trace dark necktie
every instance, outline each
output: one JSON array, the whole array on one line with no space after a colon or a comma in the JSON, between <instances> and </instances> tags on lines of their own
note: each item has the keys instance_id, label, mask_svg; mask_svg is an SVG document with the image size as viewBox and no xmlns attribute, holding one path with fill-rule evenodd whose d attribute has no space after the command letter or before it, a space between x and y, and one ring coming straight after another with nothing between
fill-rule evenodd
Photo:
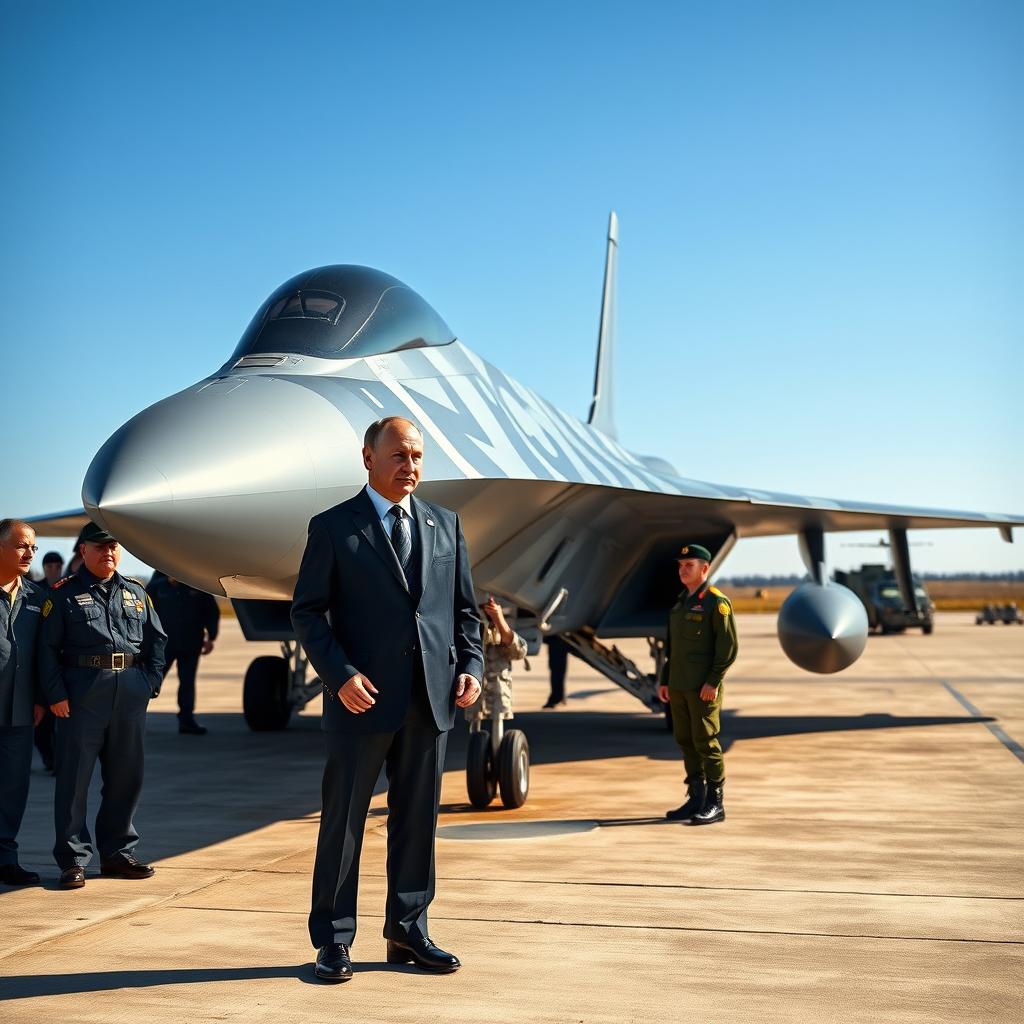
<instances>
[{"instance_id":1,"label":"dark necktie","mask_svg":"<svg viewBox=\"0 0 1024 1024\"><path fill-rule=\"evenodd\" d=\"M406 579L411 589L410 568L412 549L412 542L409 528L405 521L405 512L399 505L395 505L389 510L394 520L390 536L392 544Z\"/></svg>"}]
</instances>

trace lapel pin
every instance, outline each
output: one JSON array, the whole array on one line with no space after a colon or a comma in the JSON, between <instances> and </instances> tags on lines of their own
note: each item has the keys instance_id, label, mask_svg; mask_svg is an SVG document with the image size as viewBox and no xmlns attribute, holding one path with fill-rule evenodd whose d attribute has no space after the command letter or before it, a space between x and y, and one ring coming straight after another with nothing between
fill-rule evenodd
<instances>
[{"instance_id":1,"label":"lapel pin","mask_svg":"<svg viewBox=\"0 0 1024 1024\"><path fill-rule=\"evenodd\" d=\"M426 520L426 524L430 527L434 527L434 523L432 519L428 518Z\"/></svg>"}]
</instances>

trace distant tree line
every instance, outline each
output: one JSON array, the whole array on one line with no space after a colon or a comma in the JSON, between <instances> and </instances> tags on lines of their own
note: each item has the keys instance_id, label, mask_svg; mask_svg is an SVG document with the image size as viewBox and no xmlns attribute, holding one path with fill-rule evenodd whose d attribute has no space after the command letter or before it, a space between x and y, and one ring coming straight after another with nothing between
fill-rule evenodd
<instances>
[{"instance_id":1,"label":"distant tree line","mask_svg":"<svg viewBox=\"0 0 1024 1024\"><path fill-rule=\"evenodd\" d=\"M997 573L971 572L958 572L944 573L915 571L914 576L923 581L934 580L965 582L1024 582L1024 571L1017 571ZM787 586L795 586L810 579L808 574L769 575L755 574L720 577L718 581L724 585L740 587L756 587L761 588Z\"/></svg>"}]
</instances>

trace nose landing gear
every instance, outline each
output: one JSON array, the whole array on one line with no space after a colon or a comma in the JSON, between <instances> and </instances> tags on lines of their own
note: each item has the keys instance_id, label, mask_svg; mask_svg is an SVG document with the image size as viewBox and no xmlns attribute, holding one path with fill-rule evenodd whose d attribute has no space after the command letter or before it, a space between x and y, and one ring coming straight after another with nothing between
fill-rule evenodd
<instances>
[{"instance_id":1,"label":"nose landing gear","mask_svg":"<svg viewBox=\"0 0 1024 1024\"><path fill-rule=\"evenodd\" d=\"M506 731L499 711L489 721L489 730L479 721L471 723L466 767L467 791L473 808L483 809L489 806L499 791L503 807L510 809L521 807L526 801L529 790L530 752L525 732L516 728Z\"/></svg>"}]
</instances>

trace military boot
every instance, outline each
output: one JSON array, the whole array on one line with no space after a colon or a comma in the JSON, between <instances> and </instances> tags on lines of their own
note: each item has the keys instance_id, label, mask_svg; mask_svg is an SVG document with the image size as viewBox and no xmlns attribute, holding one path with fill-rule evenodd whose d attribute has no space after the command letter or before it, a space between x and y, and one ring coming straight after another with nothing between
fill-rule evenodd
<instances>
[{"instance_id":1,"label":"military boot","mask_svg":"<svg viewBox=\"0 0 1024 1024\"><path fill-rule=\"evenodd\" d=\"M665 815L667 819L677 821L687 820L704 807L707 794L707 784L704 778L700 776L685 778L688 791L688 798L684 804L673 810L669 810Z\"/></svg>"},{"instance_id":2,"label":"military boot","mask_svg":"<svg viewBox=\"0 0 1024 1024\"><path fill-rule=\"evenodd\" d=\"M691 825L703 825L715 823L725 819L723 791L724 783L710 783L707 788L707 796L703 808L691 816L687 823Z\"/></svg>"}]
</instances>

